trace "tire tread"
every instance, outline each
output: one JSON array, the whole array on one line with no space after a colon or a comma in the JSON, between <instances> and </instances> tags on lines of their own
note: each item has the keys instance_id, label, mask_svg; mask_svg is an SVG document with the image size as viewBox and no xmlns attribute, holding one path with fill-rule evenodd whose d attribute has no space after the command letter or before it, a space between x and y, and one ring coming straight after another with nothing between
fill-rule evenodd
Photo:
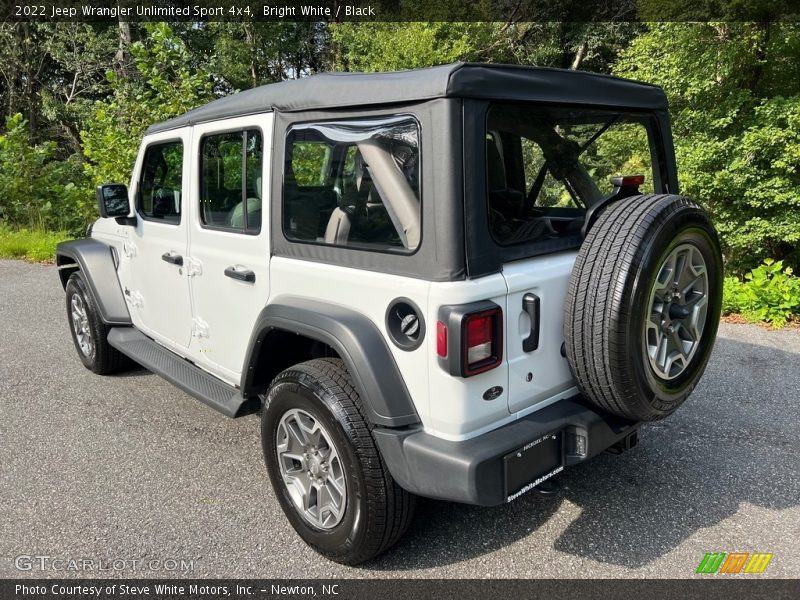
<instances>
[{"instance_id":1,"label":"tire tread","mask_svg":"<svg viewBox=\"0 0 800 600\"><path fill-rule=\"evenodd\" d=\"M69 277L66 288L66 297L68 316L68 320L75 345L83 364L94 373L102 375L116 373L130 368L132 364L130 359L108 343L107 338L111 328L103 322L93 296L85 282L81 272L77 271ZM84 358L75 338L70 316L71 288L79 292L83 299L94 338L95 352L94 358L89 364Z\"/></svg>"},{"instance_id":2,"label":"tire tread","mask_svg":"<svg viewBox=\"0 0 800 600\"><path fill-rule=\"evenodd\" d=\"M328 405L336 412L347 436L351 441L362 470L366 489L368 523L363 545L342 555L316 549L333 560L346 564L357 564L381 554L397 542L407 529L413 517L417 498L398 485L392 477L380 453L372 435L372 426L366 417L361 399L343 362L337 358L321 358L311 360L291 367L277 376L273 382L273 387L288 378L293 379L297 377L320 393L328 395ZM271 393L263 410L268 410Z\"/></svg>"},{"instance_id":3,"label":"tire tread","mask_svg":"<svg viewBox=\"0 0 800 600\"><path fill-rule=\"evenodd\" d=\"M576 259L566 293L564 328L566 353L570 367L584 395L603 410L633 420L653 420L664 417L669 412L655 406L642 397L633 381L624 342L626 330L632 323L631 304L626 296L631 288L626 284L635 273L655 232L680 211L693 210L711 227L704 212L687 198L668 194L646 194L623 199L604 210L588 233Z\"/></svg>"}]
</instances>

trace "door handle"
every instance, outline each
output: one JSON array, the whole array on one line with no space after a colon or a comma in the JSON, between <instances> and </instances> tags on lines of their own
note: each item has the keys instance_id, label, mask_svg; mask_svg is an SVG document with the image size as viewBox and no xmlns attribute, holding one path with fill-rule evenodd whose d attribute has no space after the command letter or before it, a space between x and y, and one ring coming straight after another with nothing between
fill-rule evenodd
<instances>
[{"instance_id":1,"label":"door handle","mask_svg":"<svg viewBox=\"0 0 800 600\"><path fill-rule=\"evenodd\" d=\"M183 256L170 252L166 253L162 254L162 260L171 264L179 266L183 266Z\"/></svg>"},{"instance_id":2,"label":"door handle","mask_svg":"<svg viewBox=\"0 0 800 600\"><path fill-rule=\"evenodd\" d=\"M526 293L522 299L522 308L528 315L530 319L530 333L528 337L523 340L523 352L531 352L537 349L539 344L540 320L540 298L536 295L532 293Z\"/></svg>"},{"instance_id":3,"label":"door handle","mask_svg":"<svg viewBox=\"0 0 800 600\"><path fill-rule=\"evenodd\" d=\"M251 270L246 269L240 270L233 266L228 266L224 271L225 276L229 277L236 280L243 281L249 283L254 283L256 279L255 273Z\"/></svg>"}]
</instances>

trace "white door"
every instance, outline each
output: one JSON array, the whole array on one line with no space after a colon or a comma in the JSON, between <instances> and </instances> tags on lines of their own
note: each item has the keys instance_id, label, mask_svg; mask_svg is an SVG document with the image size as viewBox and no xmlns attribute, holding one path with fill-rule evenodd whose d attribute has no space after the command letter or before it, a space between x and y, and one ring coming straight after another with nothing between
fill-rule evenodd
<instances>
[{"instance_id":1,"label":"white door","mask_svg":"<svg viewBox=\"0 0 800 600\"><path fill-rule=\"evenodd\" d=\"M569 252L513 262L505 265L503 271L509 292L507 297L506 316L506 347L509 366L508 407L510 412L517 412L553 398L575 386L566 360L562 355L564 302L568 280L575 258L575 253Z\"/></svg>"},{"instance_id":2,"label":"white door","mask_svg":"<svg viewBox=\"0 0 800 600\"><path fill-rule=\"evenodd\" d=\"M193 135L192 158L192 184L188 201L190 220L188 263L193 309L192 340L189 351L191 359L230 384L238 385L248 344L256 319L266 303L269 293L269 175L272 122L272 114L257 116L195 126Z\"/></svg>"},{"instance_id":3,"label":"white door","mask_svg":"<svg viewBox=\"0 0 800 600\"><path fill-rule=\"evenodd\" d=\"M188 186L188 154L190 146L190 130L182 129L161 134L145 140L134 171L130 195L136 207L137 225L130 230L121 255L121 280L134 325L146 334L179 352L189 345L191 326L191 310L188 278L186 272L188 219L185 210L185 191Z\"/></svg>"},{"instance_id":4,"label":"white door","mask_svg":"<svg viewBox=\"0 0 800 600\"><path fill-rule=\"evenodd\" d=\"M508 408L513 414L577 392L566 358L562 354L565 295L577 250L582 240L584 209L612 193L611 175L645 173L647 182L651 181L654 143L648 139L648 128L654 124L647 116L563 107L499 106L490 109L487 119L487 185L492 235L499 246L522 249L509 257L530 256L519 260L511 260L502 267L508 290L506 313L506 344L509 367Z\"/></svg>"}]
</instances>

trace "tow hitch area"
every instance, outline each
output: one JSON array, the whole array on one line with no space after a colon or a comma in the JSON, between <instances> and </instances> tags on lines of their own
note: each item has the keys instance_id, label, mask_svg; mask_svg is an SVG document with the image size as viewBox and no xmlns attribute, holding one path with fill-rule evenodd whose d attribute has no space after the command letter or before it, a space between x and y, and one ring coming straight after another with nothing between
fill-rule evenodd
<instances>
[{"instance_id":1,"label":"tow hitch area","mask_svg":"<svg viewBox=\"0 0 800 600\"><path fill-rule=\"evenodd\" d=\"M636 429L627 435L627 436L608 448L606 451L611 454L618 455L626 451L631 449L637 445L639 440L638 435L638 429Z\"/></svg>"}]
</instances>

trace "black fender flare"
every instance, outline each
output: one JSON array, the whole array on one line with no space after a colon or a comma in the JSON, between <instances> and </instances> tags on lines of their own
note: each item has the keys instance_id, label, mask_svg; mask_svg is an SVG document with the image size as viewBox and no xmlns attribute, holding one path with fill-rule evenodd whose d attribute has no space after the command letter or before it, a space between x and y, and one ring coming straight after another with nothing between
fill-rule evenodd
<instances>
[{"instance_id":1,"label":"black fender flare","mask_svg":"<svg viewBox=\"0 0 800 600\"><path fill-rule=\"evenodd\" d=\"M242 393L245 397L264 390L256 390L254 383L257 366L274 353L279 354L282 348L270 348L264 341L272 330L280 330L298 334L329 345L344 362L359 393L369 421L375 426L398 427L416 424L420 421L412 400L399 369L383 336L374 323L367 316L343 306L303 298L281 297L278 302L267 305L260 313L251 336L243 368L241 384Z\"/></svg>"},{"instance_id":2,"label":"black fender flare","mask_svg":"<svg viewBox=\"0 0 800 600\"><path fill-rule=\"evenodd\" d=\"M129 311L119 282L114 258L110 246L98 240L88 238L59 243L56 250L56 256L60 271L62 286L66 287L67 277L63 271L74 264L81 272L94 298L102 320L106 325L128 326L132 324Z\"/></svg>"}]
</instances>

